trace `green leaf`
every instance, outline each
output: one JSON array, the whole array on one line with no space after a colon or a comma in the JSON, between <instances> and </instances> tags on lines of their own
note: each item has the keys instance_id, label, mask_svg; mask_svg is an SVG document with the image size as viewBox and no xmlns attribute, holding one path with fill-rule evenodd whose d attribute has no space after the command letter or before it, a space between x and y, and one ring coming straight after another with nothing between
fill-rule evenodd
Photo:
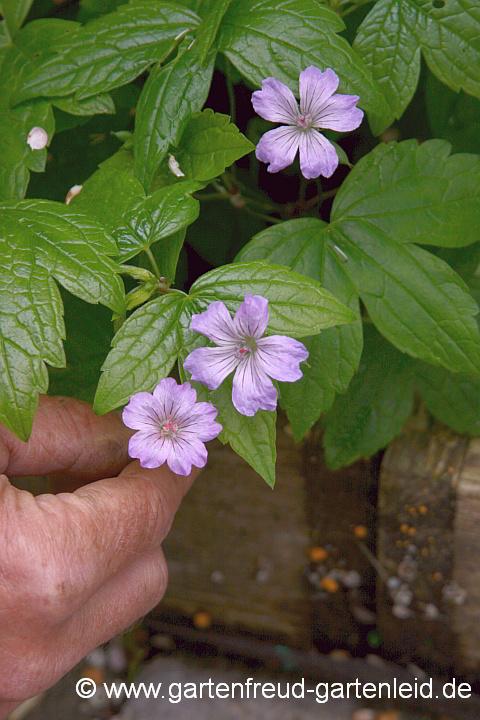
<instances>
[{"instance_id":1,"label":"green leaf","mask_svg":"<svg viewBox=\"0 0 480 720\"><path fill-rule=\"evenodd\" d=\"M147 190L160 163L166 155L170 144L178 145L186 125L193 113L201 110L209 91L215 60L215 53L211 54L207 63L203 66L195 49L188 49L186 46L180 50L176 58L166 66L157 65L152 71L142 91L136 112L134 145L135 167L135 174Z\"/></svg>"},{"instance_id":2,"label":"green leaf","mask_svg":"<svg viewBox=\"0 0 480 720\"><path fill-rule=\"evenodd\" d=\"M336 226L331 238L347 256L345 270L367 308L371 318L381 333L402 351L433 364L441 364L452 370L473 373L480 373L480 337L474 316L478 313L478 308L461 278L444 262L430 253L414 245L396 243L376 229L365 227L360 223L346 221L340 226Z\"/></svg>"},{"instance_id":3,"label":"green leaf","mask_svg":"<svg viewBox=\"0 0 480 720\"><path fill-rule=\"evenodd\" d=\"M376 134L381 132L391 123L391 114L385 99L370 71L359 56L343 37L336 34L344 29L344 23L335 12L316 0L233 0L221 23L218 39L218 49L224 53L243 76L256 86L260 86L263 80L272 76L289 86L294 92L298 91L299 73L311 64L322 69L328 67L333 68L340 78L339 92L360 95L359 105L367 111Z\"/></svg>"},{"instance_id":4,"label":"green leaf","mask_svg":"<svg viewBox=\"0 0 480 720\"><path fill-rule=\"evenodd\" d=\"M125 4L130 0L80 0L80 8L77 15L78 22L85 23L93 19L114 11L119 5Z\"/></svg>"},{"instance_id":5,"label":"green leaf","mask_svg":"<svg viewBox=\"0 0 480 720\"><path fill-rule=\"evenodd\" d=\"M428 119L433 135L448 140L452 145L454 152L480 153L480 100L462 92L456 93L436 79L432 73L428 72L425 85L425 102Z\"/></svg>"},{"instance_id":6,"label":"green leaf","mask_svg":"<svg viewBox=\"0 0 480 720\"><path fill-rule=\"evenodd\" d=\"M269 486L273 488L275 483L276 437L276 412L260 410L252 417L248 417L239 413L232 405L232 377L228 377L218 389L210 393L210 400L218 410L217 421L224 427L220 439L224 442L228 442L235 452L246 460L253 469L262 476Z\"/></svg>"},{"instance_id":7,"label":"green leaf","mask_svg":"<svg viewBox=\"0 0 480 720\"><path fill-rule=\"evenodd\" d=\"M261 295L269 300L269 318L268 327L270 332L284 334L294 337L302 337L314 334L325 328L354 321L355 315L317 282L290 270L289 268L264 262L250 262L226 265L211 271L200 277L191 287L190 296L208 302L221 299L230 311L235 311L247 293Z\"/></svg>"},{"instance_id":8,"label":"green leaf","mask_svg":"<svg viewBox=\"0 0 480 720\"><path fill-rule=\"evenodd\" d=\"M362 232L368 228L377 229L396 242L458 247L480 240L480 226L477 221L480 198L480 157L466 154L450 155L451 146L448 142L440 140L430 140L419 145L414 139L398 143L380 144L359 162L343 183L334 201L332 212L332 222L333 226L341 225L348 219L362 225Z\"/></svg>"},{"instance_id":9,"label":"green leaf","mask_svg":"<svg viewBox=\"0 0 480 720\"><path fill-rule=\"evenodd\" d=\"M460 373L452 373L440 367L436 367L419 362L416 367L415 380L427 408L437 419L453 428L456 432L480 435L480 378Z\"/></svg>"},{"instance_id":10,"label":"green leaf","mask_svg":"<svg viewBox=\"0 0 480 720\"><path fill-rule=\"evenodd\" d=\"M183 287L178 284L178 275L177 266L179 262L180 254L184 245L186 229L184 228L169 236L167 241L163 243L157 243L152 246L151 250L160 272L160 275L168 280L172 283L175 281L176 287ZM150 259L144 252L135 258L135 264L145 269L152 270L152 264Z\"/></svg>"},{"instance_id":11,"label":"green leaf","mask_svg":"<svg viewBox=\"0 0 480 720\"><path fill-rule=\"evenodd\" d=\"M181 346L181 339L177 327L181 315L184 309L185 297L182 293L170 293L145 304L128 317L112 341L112 348L102 367L103 372L98 385L94 403L95 412L102 414L127 403L132 394L141 391L151 391L161 380L167 376L174 364Z\"/></svg>"},{"instance_id":12,"label":"green leaf","mask_svg":"<svg viewBox=\"0 0 480 720\"><path fill-rule=\"evenodd\" d=\"M111 97L108 93L103 93L81 100L76 100L72 97L58 98L52 97L51 100L52 105L69 114L79 116L86 116L98 114L111 114L115 113L115 106Z\"/></svg>"},{"instance_id":13,"label":"green leaf","mask_svg":"<svg viewBox=\"0 0 480 720\"><path fill-rule=\"evenodd\" d=\"M275 225L259 233L241 250L236 259L245 262L260 260L287 265L296 271L317 281L354 312L357 318L354 323L326 329L316 336L302 340L309 350L309 362L302 367L304 377L295 383L280 383L280 404L287 412L296 440L300 440L308 429L319 419L320 415L331 407L336 392L345 392L360 360L363 342L362 326L357 293L341 266L336 261L333 249L328 246L327 224L315 218L302 218Z\"/></svg>"},{"instance_id":14,"label":"green leaf","mask_svg":"<svg viewBox=\"0 0 480 720\"><path fill-rule=\"evenodd\" d=\"M214 41L221 22L232 0L217 0L210 11L203 20L198 29L196 35L197 47L197 51L200 57L200 62L203 63Z\"/></svg>"},{"instance_id":15,"label":"green leaf","mask_svg":"<svg viewBox=\"0 0 480 720\"><path fill-rule=\"evenodd\" d=\"M33 0L0 0L0 14L3 18L6 24L9 33L11 37L14 37L24 21L33 2Z\"/></svg>"},{"instance_id":16,"label":"green leaf","mask_svg":"<svg viewBox=\"0 0 480 720\"><path fill-rule=\"evenodd\" d=\"M364 331L365 344L359 368L345 395L337 395L331 410L324 418L325 431L323 439L327 464L332 470L352 463L362 457L369 457L385 446L402 428L412 409L413 401L413 364L409 358L399 353L389 343L385 342L372 326L365 326Z\"/></svg>"},{"instance_id":17,"label":"green leaf","mask_svg":"<svg viewBox=\"0 0 480 720\"><path fill-rule=\"evenodd\" d=\"M87 214L103 225L113 234L122 223L124 214L134 205L143 201L145 196L141 183L129 173L114 167L110 167L111 163L107 163L89 177L80 193L73 199L71 207ZM127 154L126 150L120 152Z\"/></svg>"},{"instance_id":18,"label":"green leaf","mask_svg":"<svg viewBox=\"0 0 480 720\"><path fill-rule=\"evenodd\" d=\"M66 366L62 368L48 367L49 379L48 394L53 395L64 395L92 403L94 398L101 371L101 367L109 350L113 334L113 325L111 319L111 312L103 306L87 304L63 290L61 294L65 313L66 337L64 344L66 359Z\"/></svg>"},{"instance_id":19,"label":"green leaf","mask_svg":"<svg viewBox=\"0 0 480 720\"><path fill-rule=\"evenodd\" d=\"M124 214L123 225L113 232L119 249L119 258L124 261L136 255L161 239L167 238L193 222L198 217L200 204L198 200L191 197L191 193L201 188L198 183L186 181L159 190L149 197L128 207Z\"/></svg>"},{"instance_id":20,"label":"green leaf","mask_svg":"<svg viewBox=\"0 0 480 720\"><path fill-rule=\"evenodd\" d=\"M116 252L115 244L98 224L59 203L37 200L4 204L0 209L0 355L1 371L0 416L2 421L23 440L28 440L39 392L45 392L48 386L48 378L44 362L57 367L63 366L65 361L61 339L65 336L62 303L54 278L74 294L90 303L101 303L120 313L124 306L123 285L116 274L116 266L107 256Z\"/></svg>"},{"instance_id":21,"label":"green leaf","mask_svg":"<svg viewBox=\"0 0 480 720\"><path fill-rule=\"evenodd\" d=\"M231 164L255 148L253 144L242 134L234 124L230 123L230 117L219 113L214 113L211 109L207 109L202 112L195 114L189 122L182 136L178 151L174 153L182 171L187 179L206 182L218 176Z\"/></svg>"},{"instance_id":22,"label":"green leaf","mask_svg":"<svg viewBox=\"0 0 480 720\"><path fill-rule=\"evenodd\" d=\"M127 5L121 5L113 12L95 19L78 29L67 39L56 43L53 52L28 73L15 97L17 103L40 96L63 96L75 93L75 99L79 100L101 93L129 82L137 77L151 64L162 59L173 45L175 39L179 34L197 26L200 20L195 13L170 3L157 0L133 0Z\"/></svg>"},{"instance_id":23,"label":"green leaf","mask_svg":"<svg viewBox=\"0 0 480 720\"><path fill-rule=\"evenodd\" d=\"M413 96L419 79L421 50L430 70L455 92L461 89L480 98L480 45L478 41L480 30L480 14L477 0L441 0L437 3L430 0L380 0L374 6L360 26L354 46L371 69L375 78L385 94L391 110L397 118L401 116Z\"/></svg>"}]
</instances>

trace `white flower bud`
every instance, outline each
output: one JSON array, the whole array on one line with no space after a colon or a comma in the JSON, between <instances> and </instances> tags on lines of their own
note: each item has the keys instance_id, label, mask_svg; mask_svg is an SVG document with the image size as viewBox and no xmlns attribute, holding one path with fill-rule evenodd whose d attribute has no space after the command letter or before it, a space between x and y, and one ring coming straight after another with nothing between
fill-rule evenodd
<instances>
[{"instance_id":1,"label":"white flower bud","mask_svg":"<svg viewBox=\"0 0 480 720\"><path fill-rule=\"evenodd\" d=\"M69 205L72 200L82 191L83 187L83 185L73 185L69 190L65 198L65 205Z\"/></svg>"},{"instance_id":2,"label":"white flower bud","mask_svg":"<svg viewBox=\"0 0 480 720\"><path fill-rule=\"evenodd\" d=\"M45 148L48 142L48 134L42 127L36 126L29 131L27 138L27 143L32 150L39 150Z\"/></svg>"},{"instance_id":3,"label":"white flower bud","mask_svg":"<svg viewBox=\"0 0 480 720\"><path fill-rule=\"evenodd\" d=\"M179 164L173 155L169 153L168 166L171 172L177 177L185 177L185 175L181 170Z\"/></svg>"}]
</instances>

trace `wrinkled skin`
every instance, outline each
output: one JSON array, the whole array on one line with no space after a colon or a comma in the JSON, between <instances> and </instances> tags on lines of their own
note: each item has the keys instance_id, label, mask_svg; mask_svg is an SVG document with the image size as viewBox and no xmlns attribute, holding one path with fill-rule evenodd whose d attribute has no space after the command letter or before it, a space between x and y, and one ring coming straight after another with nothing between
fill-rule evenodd
<instances>
[{"instance_id":1,"label":"wrinkled skin","mask_svg":"<svg viewBox=\"0 0 480 720\"><path fill-rule=\"evenodd\" d=\"M176 476L165 466L155 470L141 469L138 462L128 462L127 443L132 432L125 427L117 413L96 417L88 404L63 397L42 396L30 440L25 444L0 424L0 513L0 720L24 700L53 685L89 651L116 634L150 610L164 596L167 580L167 569L161 546L180 502L194 478ZM74 491L34 496L11 486L7 477L52 474L57 489Z\"/></svg>"}]
</instances>

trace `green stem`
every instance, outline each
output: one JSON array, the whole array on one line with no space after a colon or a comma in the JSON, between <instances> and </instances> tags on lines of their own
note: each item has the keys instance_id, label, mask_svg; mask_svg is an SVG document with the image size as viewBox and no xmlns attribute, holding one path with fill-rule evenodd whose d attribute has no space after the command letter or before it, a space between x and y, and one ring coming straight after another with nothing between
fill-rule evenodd
<instances>
[{"instance_id":1,"label":"green stem","mask_svg":"<svg viewBox=\"0 0 480 720\"><path fill-rule=\"evenodd\" d=\"M251 209L246 205L243 209L243 211L244 211L251 215L270 223L275 224L280 223L283 221L281 220L262 213L257 212Z\"/></svg>"},{"instance_id":2,"label":"green stem","mask_svg":"<svg viewBox=\"0 0 480 720\"><path fill-rule=\"evenodd\" d=\"M154 256L152 252L149 247L147 247L144 249L149 259L152 266L153 271L157 279L160 281L162 276L161 277L160 271Z\"/></svg>"},{"instance_id":3,"label":"green stem","mask_svg":"<svg viewBox=\"0 0 480 720\"><path fill-rule=\"evenodd\" d=\"M372 0L360 0L360 1L356 3L356 4L344 11L340 11L339 13L340 17L344 17L353 12L359 8L364 5L372 2Z\"/></svg>"},{"instance_id":4,"label":"green stem","mask_svg":"<svg viewBox=\"0 0 480 720\"><path fill-rule=\"evenodd\" d=\"M235 94L229 71L230 67L230 61L227 61L226 76L227 91L228 95L231 120L234 124L236 121L236 105Z\"/></svg>"}]
</instances>

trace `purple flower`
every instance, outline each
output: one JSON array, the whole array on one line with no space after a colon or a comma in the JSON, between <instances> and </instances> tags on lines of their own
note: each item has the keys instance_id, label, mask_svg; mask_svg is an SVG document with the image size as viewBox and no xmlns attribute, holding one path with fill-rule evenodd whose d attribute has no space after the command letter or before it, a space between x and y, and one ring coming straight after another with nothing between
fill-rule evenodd
<instances>
[{"instance_id":1,"label":"purple flower","mask_svg":"<svg viewBox=\"0 0 480 720\"><path fill-rule=\"evenodd\" d=\"M208 402L196 402L196 392L188 382L178 385L175 379L169 377L162 380L152 393L140 392L133 395L123 412L122 418L125 425L137 431L129 440L128 450L131 457L140 459L140 465L145 468L157 468L166 462L174 473L186 476L190 474L193 465L199 468L204 467L207 461L207 452L204 442L215 438L223 428L215 419L218 410Z\"/></svg>"},{"instance_id":2,"label":"purple flower","mask_svg":"<svg viewBox=\"0 0 480 720\"><path fill-rule=\"evenodd\" d=\"M308 358L308 351L302 343L289 337L278 335L263 337L268 321L268 299L248 293L237 311L235 317L231 317L224 303L217 301L212 303L206 311L192 317L191 328L209 338L217 347L198 348L188 355L184 363L185 369L192 374L192 380L204 383L212 390L216 389L234 369L232 400L237 411L247 416L253 416L258 409L275 410L277 401L277 391L270 378L282 381L293 382L303 377L299 364Z\"/></svg>"},{"instance_id":3,"label":"purple flower","mask_svg":"<svg viewBox=\"0 0 480 720\"><path fill-rule=\"evenodd\" d=\"M359 126L363 118L363 111L356 107L359 96L335 94L340 79L330 67L323 72L312 65L300 73L299 83L300 107L289 88L271 76L262 82L262 90L252 93L252 103L255 110L260 116L269 121L284 123L284 126L269 131L262 136L256 148L256 156L260 161L270 163L267 170L272 173L282 170L293 162L299 149L300 155L300 166L303 176L310 179L320 176L331 177L338 165L338 157L334 146L314 128L329 129L343 132L353 130Z\"/></svg>"}]
</instances>

